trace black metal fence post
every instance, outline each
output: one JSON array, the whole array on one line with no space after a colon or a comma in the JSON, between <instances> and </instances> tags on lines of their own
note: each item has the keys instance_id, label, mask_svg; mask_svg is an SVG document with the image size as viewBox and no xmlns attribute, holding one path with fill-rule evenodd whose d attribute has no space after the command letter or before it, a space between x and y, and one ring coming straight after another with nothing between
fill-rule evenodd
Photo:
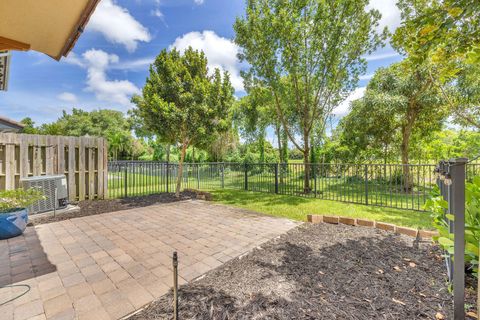
<instances>
[{"instance_id":1,"label":"black metal fence post","mask_svg":"<svg viewBox=\"0 0 480 320\"><path fill-rule=\"evenodd\" d=\"M169 190L169 164L167 161L166 166L166 191L168 194Z\"/></svg>"},{"instance_id":2,"label":"black metal fence post","mask_svg":"<svg viewBox=\"0 0 480 320\"><path fill-rule=\"evenodd\" d=\"M278 194L279 192L279 165L280 164L276 163L274 168L275 176L275 193Z\"/></svg>"},{"instance_id":3,"label":"black metal fence post","mask_svg":"<svg viewBox=\"0 0 480 320\"><path fill-rule=\"evenodd\" d=\"M368 197L368 165L366 165L364 166L365 182L365 204L367 205L369 204Z\"/></svg>"},{"instance_id":4,"label":"black metal fence post","mask_svg":"<svg viewBox=\"0 0 480 320\"><path fill-rule=\"evenodd\" d=\"M221 172L221 188L223 189L225 188L224 181L224 175L225 167L224 163L222 163L220 168Z\"/></svg>"},{"instance_id":5,"label":"black metal fence post","mask_svg":"<svg viewBox=\"0 0 480 320\"><path fill-rule=\"evenodd\" d=\"M465 158L458 158L449 160L449 172L451 180L448 190L450 195L451 203L449 201L449 211L455 218L453 222L454 240L453 280L454 302L454 320L465 319L464 303L465 293L465 258L464 254L465 250L465 191L466 169L466 163L469 161Z\"/></svg>"},{"instance_id":6,"label":"black metal fence post","mask_svg":"<svg viewBox=\"0 0 480 320\"><path fill-rule=\"evenodd\" d=\"M128 165L126 162L125 166L124 177L124 194L126 198L128 195Z\"/></svg>"},{"instance_id":7,"label":"black metal fence post","mask_svg":"<svg viewBox=\"0 0 480 320\"><path fill-rule=\"evenodd\" d=\"M197 169L196 175L197 177L197 190L200 190L200 166L198 163L196 167Z\"/></svg>"},{"instance_id":8,"label":"black metal fence post","mask_svg":"<svg viewBox=\"0 0 480 320\"><path fill-rule=\"evenodd\" d=\"M245 162L244 167L244 189L247 190L248 190L248 166Z\"/></svg>"}]
</instances>

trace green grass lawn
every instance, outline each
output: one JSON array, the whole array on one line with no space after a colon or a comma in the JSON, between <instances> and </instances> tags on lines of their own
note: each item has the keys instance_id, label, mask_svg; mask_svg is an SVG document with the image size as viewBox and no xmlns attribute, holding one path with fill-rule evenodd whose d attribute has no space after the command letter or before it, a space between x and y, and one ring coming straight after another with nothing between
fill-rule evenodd
<instances>
[{"instance_id":1,"label":"green grass lawn","mask_svg":"<svg viewBox=\"0 0 480 320\"><path fill-rule=\"evenodd\" d=\"M369 206L309 198L271 194L265 193L234 190L225 190L211 190L214 197L214 201L220 203L246 209L275 216L284 217L296 220L305 221L308 214L313 214L343 216L355 218L361 218L391 223L402 226L426 229L432 229L430 216L428 212L421 212L380 207Z\"/></svg>"}]
</instances>

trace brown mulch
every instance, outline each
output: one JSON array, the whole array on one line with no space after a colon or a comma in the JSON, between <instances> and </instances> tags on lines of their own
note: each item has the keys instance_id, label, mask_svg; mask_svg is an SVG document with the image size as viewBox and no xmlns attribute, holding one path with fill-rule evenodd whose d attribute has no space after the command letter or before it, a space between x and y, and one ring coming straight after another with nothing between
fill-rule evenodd
<instances>
[{"instance_id":1,"label":"brown mulch","mask_svg":"<svg viewBox=\"0 0 480 320\"><path fill-rule=\"evenodd\" d=\"M452 319L452 299L447 289L445 267L439 248L429 243L419 243L408 237L371 228L324 224L305 224L270 242L242 257L231 260L198 280L182 286L179 291L180 319L433 319L437 318ZM171 292L130 318L135 320L146 319L172 319L172 296Z\"/></svg>"},{"instance_id":2,"label":"brown mulch","mask_svg":"<svg viewBox=\"0 0 480 320\"><path fill-rule=\"evenodd\" d=\"M80 208L80 212L75 212L62 214L55 217L53 215L33 217L29 225L36 225L71 219L73 218L100 214L148 206L153 205L193 199L197 198L197 193L190 191L186 191L181 193L179 198L176 198L174 193L166 193L143 196L133 197L118 199L92 200L86 200L76 203Z\"/></svg>"}]
</instances>

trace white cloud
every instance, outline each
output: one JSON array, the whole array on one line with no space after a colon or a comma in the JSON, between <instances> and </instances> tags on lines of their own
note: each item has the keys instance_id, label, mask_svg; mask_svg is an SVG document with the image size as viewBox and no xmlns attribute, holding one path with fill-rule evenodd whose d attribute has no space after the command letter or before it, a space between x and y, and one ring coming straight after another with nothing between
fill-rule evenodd
<instances>
[{"instance_id":1,"label":"white cloud","mask_svg":"<svg viewBox=\"0 0 480 320\"><path fill-rule=\"evenodd\" d=\"M75 94L68 92L64 92L58 95L57 96L58 99L63 101L66 102L72 103L76 103L78 100Z\"/></svg>"},{"instance_id":2,"label":"white cloud","mask_svg":"<svg viewBox=\"0 0 480 320\"><path fill-rule=\"evenodd\" d=\"M380 22L379 29L382 30L387 26L390 32L394 32L399 25L400 25L401 19L400 11L396 5L397 0L370 0L370 4L366 7L369 9L375 9L379 10L382 16Z\"/></svg>"},{"instance_id":3,"label":"white cloud","mask_svg":"<svg viewBox=\"0 0 480 320\"><path fill-rule=\"evenodd\" d=\"M154 62L155 58L156 57L147 57L143 58L139 58L139 59L120 62L113 64L109 67L111 69L127 71L143 71L148 70L149 66Z\"/></svg>"},{"instance_id":4,"label":"white cloud","mask_svg":"<svg viewBox=\"0 0 480 320\"><path fill-rule=\"evenodd\" d=\"M123 106L130 106L130 98L132 95L140 92L139 88L137 87L131 82L127 80L109 80L106 73L107 70L111 65L119 62L118 56L113 54L109 54L101 50L90 49L83 54L84 62L87 69L86 91L93 92L98 100L117 103Z\"/></svg>"},{"instance_id":5,"label":"white cloud","mask_svg":"<svg viewBox=\"0 0 480 320\"><path fill-rule=\"evenodd\" d=\"M200 5L202 5L204 2L204 0L194 0L195 4Z\"/></svg>"},{"instance_id":6,"label":"white cloud","mask_svg":"<svg viewBox=\"0 0 480 320\"><path fill-rule=\"evenodd\" d=\"M115 0L105 0L101 1L91 18L87 28L89 30L102 33L107 40L112 43L124 45L127 51L131 52L135 51L139 41L148 42L151 40L151 36L148 30L129 13L128 10L116 4Z\"/></svg>"},{"instance_id":7,"label":"white cloud","mask_svg":"<svg viewBox=\"0 0 480 320\"><path fill-rule=\"evenodd\" d=\"M164 18L164 14L159 10L161 9L156 8L158 9L151 10L151 15L162 19Z\"/></svg>"},{"instance_id":8,"label":"white cloud","mask_svg":"<svg viewBox=\"0 0 480 320\"><path fill-rule=\"evenodd\" d=\"M77 56L74 52L70 52L66 58L62 59L62 61L68 64L77 65L75 66L85 67L84 63L81 58Z\"/></svg>"},{"instance_id":9,"label":"white cloud","mask_svg":"<svg viewBox=\"0 0 480 320\"><path fill-rule=\"evenodd\" d=\"M373 74L368 74L359 76L359 80L370 80L373 76L375 74L371 73Z\"/></svg>"},{"instance_id":10,"label":"white cloud","mask_svg":"<svg viewBox=\"0 0 480 320\"><path fill-rule=\"evenodd\" d=\"M156 17L160 19L165 26L166 27L168 28L165 17L162 11L158 8L154 9L153 8L150 12L151 15Z\"/></svg>"},{"instance_id":11,"label":"white cloud","mask_svg":"<svg viewBox=\"0 0 480 320\"><path fill-rule=\"evenodd\" d=\"M365 93L366 87L361 87L356 89L355 89L345 100L334 109L332 113L335 115L340 116L344 116L349 113L350 109L350 104L351 102L360 98L363 97L364 93Z\"/></svg>"},{"instance_id":12,"label":"white cloud","mask_svg":"<svg viewBox=\"0 0 480 320\"><path fill-rule=\"evenodd\" d=\"M210 74L216 67L227 71L230 73L232 84L236 91L243 91L243 80L240 75L240 67L237 55L239 51L239 47L234 42L229 39L218 36L214 31L205 31L201 32L191 32L177 38L169 48L170 50L175 47L178 51L183 51L190 46L194 49L199 50L203 50L208 60Z\"/></svg>"},{"instance_id":13,"label":"white cloud","mask_svg":"<svg viewBox=\"0 0 480 320\"><path fill-rule=\"evenodd\" d=\"M387 53L379 53L370 55L365 57L366 60L369 61L374 61L388 59L398 57L400 56L400 54L396 52L391 52Z\"/></svg>"}]
</instances>

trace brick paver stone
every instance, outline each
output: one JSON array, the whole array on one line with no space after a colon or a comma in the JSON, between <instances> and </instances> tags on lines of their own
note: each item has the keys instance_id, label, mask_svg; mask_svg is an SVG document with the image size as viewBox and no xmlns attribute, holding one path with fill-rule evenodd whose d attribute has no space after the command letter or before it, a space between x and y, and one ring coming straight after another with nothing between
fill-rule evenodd
<instances>
[{"instance_id":1,"label":"brick paver stone","mask_svg":"<svg viewBox=\"0 0 480 320\"><path fill-rule=\"evenodd\" d=\"M179 284L190 281L234 258L295 227L300 223L201 201L184 201L67 220L28 228L22 236L7 240L0 240L0 285L21 284L30 286L30 291L21 297L0 307L0 319L119 319L137 310L168 292L172 284L172 253L177 250L179 258ZM0 293L0 302L11 299L19 293L5 287Z\"/></svg>"}]
</instances>

